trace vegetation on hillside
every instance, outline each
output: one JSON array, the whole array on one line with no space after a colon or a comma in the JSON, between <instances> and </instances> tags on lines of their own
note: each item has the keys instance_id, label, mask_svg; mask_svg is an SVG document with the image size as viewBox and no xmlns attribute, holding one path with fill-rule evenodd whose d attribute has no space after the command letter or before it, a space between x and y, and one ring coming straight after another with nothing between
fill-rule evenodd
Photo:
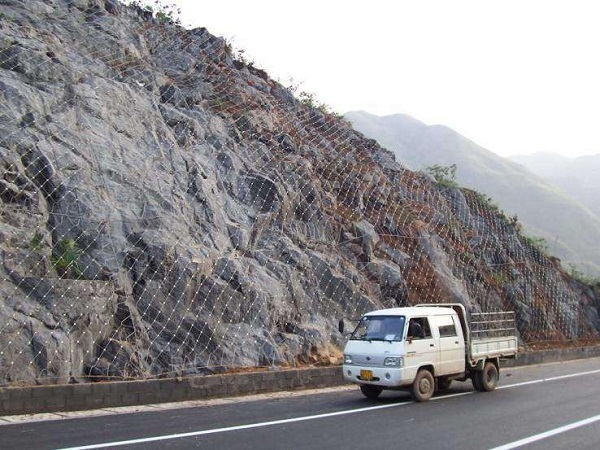
<instances>
[{"instance_id":1,"label":"vegetation on hillside","mask_svg":"<svg viewBox=\"0 0 600 450\"><path fill-rule=\"evenodd\" d=\"M132 0L127 4L132 7L137 7L148 12L148 13L153 15L157 20L159 24L167 24L165 23L181 25L181 10L177 4L168 2L163 0Z\"/></svg>"},{"instance_id":2,"label":"vegetation on hillside","mask_svg":"<svg viewBox=\"0 0 600 450\"><path fill-rule=\"evenodd\" d=\"M429 166L425 168L425 172L433 177L438 185L449 187L458 187L456 180L457 165L453 164L449 166L444 166L436 164L435 165Z\"/></svg>"}]
</instances>

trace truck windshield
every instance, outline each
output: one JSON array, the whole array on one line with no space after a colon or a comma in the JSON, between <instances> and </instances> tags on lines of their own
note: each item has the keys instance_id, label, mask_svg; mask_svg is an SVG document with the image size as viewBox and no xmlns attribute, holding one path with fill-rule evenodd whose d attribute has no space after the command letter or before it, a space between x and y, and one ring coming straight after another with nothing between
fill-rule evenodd
<instances>
[{"instance_id":1,"label":"truck windshield","mask_svg":"<svg viewBox=\"0 0 600 450\"><path fill-rule=\"evenodd\" d=\"M383 341L401 341L404 328L405 320L405 316L364 316L360 321L357 327L351 335L350 340Z\"/></svg>"}]
</instances>

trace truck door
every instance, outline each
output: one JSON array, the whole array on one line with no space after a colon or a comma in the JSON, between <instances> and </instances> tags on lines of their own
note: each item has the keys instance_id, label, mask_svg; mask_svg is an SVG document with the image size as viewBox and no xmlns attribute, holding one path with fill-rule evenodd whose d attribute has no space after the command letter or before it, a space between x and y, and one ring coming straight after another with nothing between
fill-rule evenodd
<instances>
[{"instance_id":1,"label":"truck door","mask_svg":"<svg viewBox=\"0 0 600 450\"><path fill-rule=\"evenodd\" d=\"M464 340L455 322L456 316L448 314L434 317L434 322L439 333L439 343L440 363L438 375L442 375L458 373L464 371L465 367L465 351Z\"/></svg>"},{"instance_id":2,"label":"truck door","mask_svg":"<svg viewBox=\"0 0 600 450\"><path fill-rule=\"evenodd\" d=\"M414 378L419 368L426 365L433 365L436 371L437 370L439 359L439 351L437 341L432 335L430 323L427 317L412 317L409 322L407 328L405 367L406 378Z\"/></svg>"}]
</instances>

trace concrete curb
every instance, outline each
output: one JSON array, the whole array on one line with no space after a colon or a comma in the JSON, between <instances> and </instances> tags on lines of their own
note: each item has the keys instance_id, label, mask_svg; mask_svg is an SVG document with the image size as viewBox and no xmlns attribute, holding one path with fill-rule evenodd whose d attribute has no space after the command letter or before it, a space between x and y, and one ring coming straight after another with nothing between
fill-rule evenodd
<instances>
[{"instance_id":1,"label":"concrete curb","mask_svg":"<svg viewBox=\"0 0 600 450\"><path fill-rule=\"evenodd\" d=\"M595 346L577 347L531 351L518 353L516 358L507 360L503 362L502 367L507 367L524 366L545 363L557 362L588 358L599 357L600 355L600 345Z\"/></svg>"},{"instance_id":2,"label":"concrete curb","mask_svg":"<svg viewBox=\"0 0 600 450\"><path fill-rule=\"evenodd\" d=\"M331 387L348 384L342 377L340 366L323 367L190 377L180 378L118 382L106 382L79 384L24 387L10 387L0 388L0 416L11 415L85 410L123 406L129 406L239 396L264 393ZM521 366L594 357L600 356L600 346L547 350L520 353L517 359L504 361L503 367Z\"/></svg>"}]
</instances>

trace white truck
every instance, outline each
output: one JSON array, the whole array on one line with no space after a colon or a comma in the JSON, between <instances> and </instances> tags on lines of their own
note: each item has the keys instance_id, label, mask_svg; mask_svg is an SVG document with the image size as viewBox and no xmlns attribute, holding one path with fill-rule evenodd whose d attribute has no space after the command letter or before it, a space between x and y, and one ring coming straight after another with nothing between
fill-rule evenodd
<instances>
[{"instance_id":1,"label":"white truck","mask_svg":"<svg viewBox=\"0 0 600 450\"><path fill-rule=\"evenodd\" d=\"M500 359L515 357L518 349L514 312L471 313L468 321L464 305L453 304L425 304L412 307L393 308L370 312L363 316L349 338L344 351L343 374L345 379L359 385L362 392L367 398L377 398L384 389L409 390L414 399L421 402L429 400L436 391L447 389L452 380L465 381L470 378L476 390L484 392L494 390L499 379ZM344 321L340 320L339 330L344 333Z\"/></svg>"}]
</instances>

